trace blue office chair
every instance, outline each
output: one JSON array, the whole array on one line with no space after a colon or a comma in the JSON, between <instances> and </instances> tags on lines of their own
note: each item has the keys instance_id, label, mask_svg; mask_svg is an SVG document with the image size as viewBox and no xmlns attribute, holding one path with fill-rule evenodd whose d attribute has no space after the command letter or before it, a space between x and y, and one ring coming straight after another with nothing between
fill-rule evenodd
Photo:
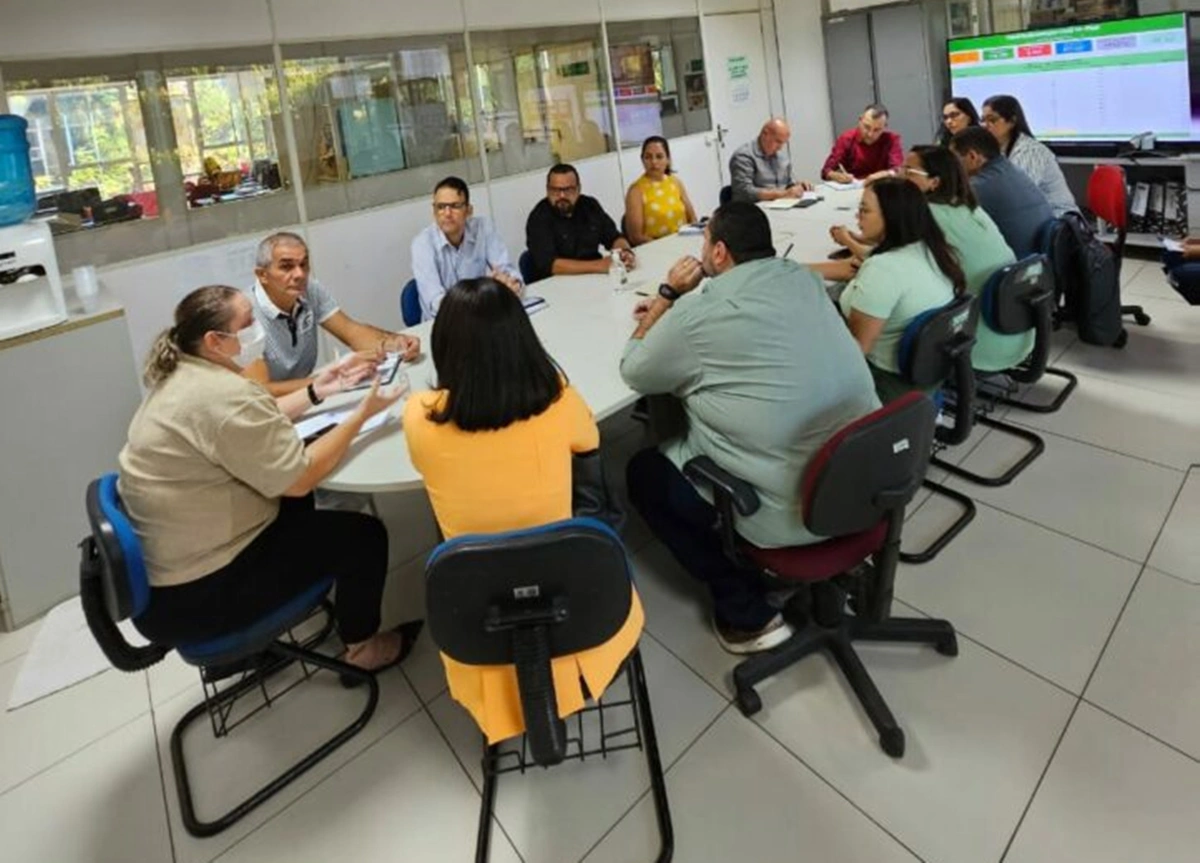
<instances>
[{"instance_id":1,"label":"blue office chair","mask_svg":"<svg viewBox=\"0 0 1200 863\"><path fill-rule=\"evenodd\" d=\"M521 275L522 279L526 285L532 284L537 280L531 253L527 249L520 254L518 261L518 268Z\"/></svg>"},{"instance_id":2,"label":"blue office chair","mask_svg":"<svg viewBox=\"0 0 1200 863\"><path fill-rule=\"evenodd\" d=\"M720 189L719 196L719 204L723 206L731 202L733 198L731 185L725 185Z\"/></svg>"},{"instance_id":3,"label":"blue office chair","mask_svg":"<svg viewBox=\"0 0 1200 863\"><path fill-rule=\"evenodd\" d=\"M643 664L636 647L624 663L629 692L628 698L606 697L565 720L559 717L550 660L598 646L612 638L628 619L632 598L631 577L625 550L617 534L603 523L589 518L576 518L536 528L500 534L462 536L441 544L431 555L426 568L428 625L434 642L450 658L469 665L515 665L526 731L517 747L507 743L488 746L485 738L482 766L484 777L476 855L477 863L487 862L497 781L499 774L611 754L622 749L643 749L647 760L661 844L656 863L667 863L673 855L673 830ZM594 717L599 726L584 721Z\"/></svg>"},{"instance_id":4,"label":"blue office chair","mask_svg":"<svg viewBox=\"0 0 1200 863\"><path fill-rule=\"evenodd\" d=\"M962 443L970 436L975 415L973 409L974 379L970 358L977 318L977 310L973 297L962 295L944 306L927 310L910 321L901 337L897 359L901 377L916 390L935 390L934 401L940 408L945 400L939 388L952 381L962 409L954 413L954 426L936 428L933 444L933 452ZM917 565L931 560L972 522L976 514L975 502L962 493L924 477L921 484L937 495L953 501L961 510L959 517L921 552L900 552L900 560Z\"/></svg>"},{"instance_id":5,"label":"blue office chair","mask_svg":"<svg viewBox=\"0 0 1200 863\"><path fill-rule=\"evenodd\" d=\"M403 287L400 297L400 309L403 322L407 328L421 323L422 317L422 312L417 284L415 279L410 279Z\"/></svg>"},{"instance_id":6,"label":"blue office chair","mask_svg":"<svg viewBox=\"0 0 1200 863\"><path fill-rule=\"evenodd\" d=\"M314 648L333 630L331 610L326 597L333 584L332 578L310 588L253 625L205 642L172 646L157 644L139 647L128 644L116 623L143 614L150 601L150 587L140 543L118 497L116 473L109 473L90 483L86 495L87 515L92 533L81 542L82 555L80 573L81 599L89 628L108 659L121 671L138 671L154 665L174 648L187 663L199 667L205 699L182 717L173 729L170 747L182 819L189 834L200 837L216 835L248 814L359 732L370 721L379 697L378 684L371 673L317 652ZM312 675L308 665L338 673L346 684L366 684L366 706L351 723L223 815L211 821L203 821L196 815L183 752L183 733L197 719L207 714L216 737L222 737L271 701L232 721L230 717L235 700L252 689L263 689L266 678L298 660L304 669L300 682ZM297 643L290 630L321 610L325 610L326 624L316 635ZM239 674L237 681L220 688L216 684Z\"/></svg>"}]
</instances>

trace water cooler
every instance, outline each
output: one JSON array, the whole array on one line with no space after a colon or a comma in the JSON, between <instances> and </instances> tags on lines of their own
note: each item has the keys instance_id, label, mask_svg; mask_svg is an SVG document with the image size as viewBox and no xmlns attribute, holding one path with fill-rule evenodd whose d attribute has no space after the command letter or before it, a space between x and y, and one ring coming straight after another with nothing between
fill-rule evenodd
<instances>
[{"instance_id":1,"label":"water cooler","mask_svg":"<svg viewBox=\"0 0 1200 863\"><path fill-rule=\"evenodd\" d=\"M61 281L55 255L52 234L47 224L34 224L27 221L36 208L35 186L30 163L26 120L16 115L0 115L0 340L54 325L67 319Z\"/></svg>"},{"instance_id":2,"label":"water cooler","mask_svg":"<svg viewBox=\"0 0 1200 863\"><path fill-rule=\"evenodd\" d=\"M0 229L0 340L58 324L67 319L63 290L51 233L48 223L25 223Z\"/></svg>"}]
</instances>

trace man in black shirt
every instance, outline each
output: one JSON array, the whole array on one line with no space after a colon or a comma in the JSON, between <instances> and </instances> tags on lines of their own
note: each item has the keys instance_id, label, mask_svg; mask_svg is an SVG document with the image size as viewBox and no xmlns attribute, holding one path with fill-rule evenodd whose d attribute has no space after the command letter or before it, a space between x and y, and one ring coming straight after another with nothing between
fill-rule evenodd
<instances>
[{"instance_id":1,"label":"man in black shirt","mask_svg":"<svg viewBox=\"0 0 1200 863\"><path fill-rule=\"evenodd\" d=\"M540 279L553 275L607 273L612 259L602 254L599 249L617 250L626 267L633 268L635 257L628 242L596 199L581 193L581 184L576 169L569 164L557 164L549 170L547 177L547 197L538 203L528 217L526 229L527 245L532 260L533 278Z\"/></svg>"}]
</instances>

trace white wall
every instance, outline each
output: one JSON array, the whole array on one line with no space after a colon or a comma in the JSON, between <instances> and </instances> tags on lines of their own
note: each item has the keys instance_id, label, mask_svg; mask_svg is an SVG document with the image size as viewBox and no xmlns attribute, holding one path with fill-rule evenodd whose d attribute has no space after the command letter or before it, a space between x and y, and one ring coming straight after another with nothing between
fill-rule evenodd
<instances>
[{"instance_id":1,"label":"white wall","mask_svg":"<svg viewBox=\"0 0 1200 863\"><path fill-rule=\"evenodd\" d=\"M461 32L465 23L459 0L426 3L371 0L338 0L335 5L326 0L270 0L274 13L277 37L280 42L313 41L353 37L369 38L396 34L445 33Z\"/></svg>"},{"instance_id":2,"label":"white wall","mask_svg":"<svg viewBox=\"0 0 1200 863\"><path fill-rule=\"evenodd\" d=\"M230 45L268 44L272 39L266 2L243 0L123 0L83 5L76 0L10 0L4 3L0 29L0 57L8 60L43 57L54 58L145 52ZM322 17L329 17L327 8Z\"/></svg>"},{"instance_id":3,"label":"white wall","mask_svg":"<svg viewBox=\"0 0 1200 863\"><path fill-rule=\"evenodd\" d=\"M816 179L835 138L831 115L820 5L816 0L775 0L775 17L779 43L781 47L780 62L786 111L792 130L790 150L796 176Z\"/></svg>"}]
</instances>

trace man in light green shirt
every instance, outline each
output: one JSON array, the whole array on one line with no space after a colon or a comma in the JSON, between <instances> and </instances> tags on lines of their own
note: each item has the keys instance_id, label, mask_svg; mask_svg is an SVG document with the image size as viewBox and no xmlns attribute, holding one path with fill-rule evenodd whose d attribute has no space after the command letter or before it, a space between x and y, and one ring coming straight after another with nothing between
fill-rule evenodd
<instances>
[{"instance_id":1,"label":"man in light green shirt","mask_svg":"<svg viewBox=\"0 0 1200 863\"><path fill-rule=\"evenodd\" d=\"M746 541L761 547L785 547L822 541L804 526L799 507L800 479L810 458L835 431L880 406L863 355L828 298L820 279L809 269L775 256L767 216L756 205L736 202L717 209L706 229L702 260L683 258L673 267L655 299L639 304L639 323L623 353L621 373L628 386L644 394L672 394L682 401L688 428L683 435L633 457L628 468L629 497L655 533L688 571L708 585L714 600L717 637L730 652L747 653L771 648L791 636L790 628L766 601L766 590L755 575L740 571L723 555L709 490L693 488L680 471L687 460L703 454L757 489L762 507L750 517L739 517L735 528ZM697 291L704 274L713 278Z\"/></svg>"}]
</instances>

